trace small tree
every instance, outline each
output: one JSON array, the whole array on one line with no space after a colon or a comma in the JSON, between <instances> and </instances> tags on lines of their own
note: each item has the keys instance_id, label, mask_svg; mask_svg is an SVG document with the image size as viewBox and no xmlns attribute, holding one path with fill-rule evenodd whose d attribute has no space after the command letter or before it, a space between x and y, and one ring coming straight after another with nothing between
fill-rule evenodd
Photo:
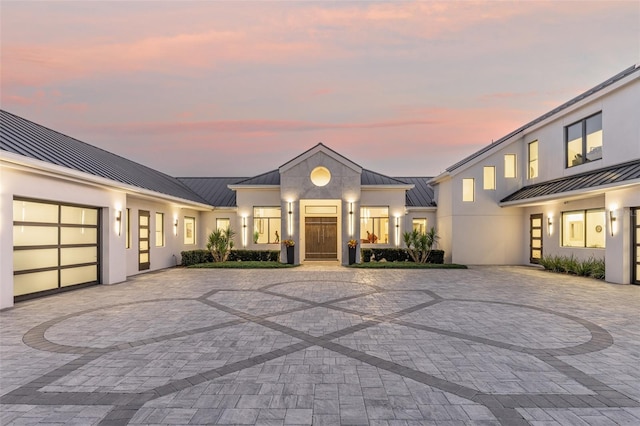
<instances>
[{"instance_id":1,"label":"small tree","mask_svg":"<svg viewBox=\"0 0 640 426\"><path fill-rule=\"evenodd\" d=\"M434 246L440 238L437 234L437 232L433 226L427 233L421 233L417 230L413 230L412 232L404 232L403 237L407 251L409 255L415 263L426 263Z\"/></svg>"},{"instance_id":2,"label":"small tree","mask_svg":"<svg viewBox=\"0 0 640 426\"><path fill-rule=\"evenodd\" d=\"M235 233L229 226L225 229L219 229L213 232L209 236L207 246L208 249L211 253L215 262L223 262L227 260L230 252L234 245L233 240Z\"/></svg>"}]
</instances>

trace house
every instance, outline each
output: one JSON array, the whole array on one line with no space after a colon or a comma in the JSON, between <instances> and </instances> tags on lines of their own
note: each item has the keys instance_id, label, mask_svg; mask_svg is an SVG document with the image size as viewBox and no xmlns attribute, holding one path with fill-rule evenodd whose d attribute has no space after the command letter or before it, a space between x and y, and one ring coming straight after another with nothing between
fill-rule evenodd
<instances>
[{"instance_id":1,"label":"house","mask_svg":"<svg viewBox=\"0 0 640 426\"><path fill-rule=\"evenodd\" d=\"M296 242L295 261L331 260L347 264L347 240L356 239L361 247L402 247L402 235L406 230L437 228L447 261L470 264L532 264L544 255L557 254L606 258L607 282L638 283L640 276L640 146L640 67L635 65L455 164L437 177L391 177L365 168L323 144L317 144L279 167L252 177L172 177L4 111L0 111L0 252L0 309L12 306L15 301L96 284L124 282L128 276L178 265L181 251L205 247L208 234L217 229L232 227L236 232L235 247L257 250L280 250L286 238ZM286 261L286 251L281 251L281 261Z\"/></svg>"}]
</instances>

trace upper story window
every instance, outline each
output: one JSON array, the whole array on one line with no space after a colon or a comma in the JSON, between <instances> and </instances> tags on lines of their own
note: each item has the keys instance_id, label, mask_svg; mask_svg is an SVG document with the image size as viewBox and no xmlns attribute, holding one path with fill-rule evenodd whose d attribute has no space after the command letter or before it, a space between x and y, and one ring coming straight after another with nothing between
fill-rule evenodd
<instances>
[{"instance_id":1,"label":"upper story window","mask_svg":"<svg viewBox=\"0 0 640 426\"><path fill-rule=\"evenodd\" d=\"M362 243L388 243L389 239L389 207L361 207L360 212L360 223L361 221L360 234Z\"/></svg>"},{"instance_id":2,"label":"upper story window","mask_svg":"<svg viewBox=\"0 0 640 426\"><path fill-rule=\"evenodd\" d=\"M475 183L473 178L462 178L462 202L474 202Z\"/></svg>"},{"instance_id":3,"label":"upper story window","mask_svg":"<svg viewBox=\"0 0 640 426\"><path fill-rule=\"evenodd\" d=\"M280 242L281 222L281 207L254 207L254 225L253 240L254 244L272 244Z\"/></svg>"},{"instance_id":4,"label":"upper story window","mask_svg":"<svg viewBox=\"0 0 640 426\"><path fill-rule=\"evenodd\" d=\"M602 147L603 143L602 128L602 114L601 112L570 125L565 128L566 156L566 167L568 168L603 158L602 157Z\"/></svg>"},{"instance_id":5,"label":"upper story window","mask_svg":"<svg viewBox=\"0 0 640 426\"><path fill-rule=\"evenodd\" d=\"M494 166L485 166L483 169L483 190L496 190L495 168Z\"/></svg>"},{"instance_id":6,"label":"upper story window","mask_svg":"<svg viewBox=\"0 0 640 426\"><path fill-rule=\"evenodd\" d=\"M515 178L516 176L516 155L514 154L505 154L504 157L504 168L505 166L504 177L507 178Z\"/></svg>"},{"instance_id":7,"label":"upper story window","mask_svg":"<svg viewBox=\"0 0 640 426\"><path fill-rule=\"evenodd\" d=\"M528 179L532 179L538 177L538 141L534 141L528 144Z\"/></svg>"}]
</instances>

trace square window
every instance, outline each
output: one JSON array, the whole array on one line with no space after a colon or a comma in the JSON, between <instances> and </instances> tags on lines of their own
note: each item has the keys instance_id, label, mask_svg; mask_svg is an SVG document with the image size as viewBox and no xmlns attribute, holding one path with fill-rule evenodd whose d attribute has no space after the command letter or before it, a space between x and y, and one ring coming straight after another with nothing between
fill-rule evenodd
<instances>
[{"instance_id":1,"label":"square window","mask_svg":"<svg viewBox=\"0 0 640 426\"><path fill-rule=\"evenodd\" d=\"M377 244L382 243L387 244L389 241L389 208L385 206L386 207L361 207L360 212L360 234L361 242L367 244Z\"/></svg>"}]
</instances>

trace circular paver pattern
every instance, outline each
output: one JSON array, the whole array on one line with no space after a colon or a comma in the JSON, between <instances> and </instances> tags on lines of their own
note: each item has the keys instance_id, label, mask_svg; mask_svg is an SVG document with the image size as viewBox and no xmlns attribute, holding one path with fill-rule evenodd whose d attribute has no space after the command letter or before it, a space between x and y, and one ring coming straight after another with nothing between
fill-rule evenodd
<instances>
[{"instance_id":1,"label":"circular paver pattern","mask_svg":"<svg viewBox=\"0 0 640 426\"><path fill-rule=\"evenodd\" d=\"M568 359L606 350L615 343L609 331L586 319L542 306L487 299L488 288L481 288L476 299L448 295L441 273L433 287L424 279L396 286L357 274L342 278L337 274L281 274L279 282L273 274L260 285L243 272L241 284L217 282L206 289L201 271L182 270L146 276L142 281L147 288L153 280L176 280L194 279L203 291L193 297L170 297L106 304L46 319L24 332L23 343L37 352L64 354L58 366L2 394L3 423L33 423L142 424L407 424L414 421L424 424L527 424L545 416L556 422L572 410L602 407L594 422L615 417L633 419L635 411L620 411L640 407L637 400L569 364ZM477 280L478 270L468 276Z\"/></svg>"}]
</instances>

